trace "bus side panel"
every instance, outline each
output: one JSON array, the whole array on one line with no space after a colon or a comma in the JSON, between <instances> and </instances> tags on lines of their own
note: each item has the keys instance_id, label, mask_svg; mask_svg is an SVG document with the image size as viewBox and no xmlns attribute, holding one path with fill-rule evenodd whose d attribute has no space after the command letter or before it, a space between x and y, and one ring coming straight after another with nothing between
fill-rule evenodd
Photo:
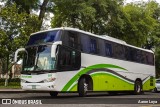
<instances>
[{"instance_id":1,"label":"bus side panel","mask_svg":"<svg viewBox=\"0 0 160 107\"><path fill-rule=\"evenodd\" d=\"M58 72L56 86L58 87L57 89L61 91L77 91L78 83L79 78L84 74L91 75L91 76L93 80L93 90L96 91L123 91L134 90L134 84L137 78L141 79L143 83L144 90L148 90L153 88L155 86L149 86L151 85L147 82L146 81L150 78L146 78L151 76L155 77L155 70L154 66L147 65L121 60L110 58L93 55L81 53L82 58L82 62L81 66L83 66L84 67L79 70L75 71L70 71Z\"/></svg>"},{"instance_id":2,"label":"bus side panel","mask_svg":"<svg viewBox=\"0 0 160 107\"><path fill-rule=\"evenodd\" d=\"M100 73L94 74L92 75L93 83L93 91L120 91L129 90L133 90L134 88L134 84L126 81L122 79L121 79L117 76L104 72L105 73Z\"/></svg>"},{"instance_id":3,"label":"bus side panel","mask_svg":"<svg viewBox=\"0 0 160 107\"><path fill-rule=\"evenodd\" d=\"M155 87L155 78L153 77L154 78L150 77L145 81L143 83L143 91L149 91L154 89Z\"/></svg>"}]
</instances>

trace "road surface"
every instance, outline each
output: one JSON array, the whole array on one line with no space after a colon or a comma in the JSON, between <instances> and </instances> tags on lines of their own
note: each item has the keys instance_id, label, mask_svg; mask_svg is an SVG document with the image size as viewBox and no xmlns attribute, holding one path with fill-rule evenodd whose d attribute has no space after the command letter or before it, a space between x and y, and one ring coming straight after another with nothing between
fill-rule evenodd
<instances>
[{"instance_id":1,"label":"road surface","mask_svg":"<svg viewBox=\"0 0 160 107\"><path fill-rule=\"evenodd\" d=\"M118 107L116 106L123 107L160 107L160 93L145 92L145 94L141 95L134 95L123 93L116 95L110 95L107 93L89 93L87 97L79 97L77 93L60 93L57 98L53 98L48 94L50 93L21 93L16 92L12 93L0 93L1 102L2 104L2 99L11 99L13 104L11 105L5 104L0 105L0 107L2 106L5 107L18 107L14 104L18 104L18 106L36 107L36 106L41 107L45 106L46 107L53 107L54 104L54 107L76 107L74 106L83 107ZM24 105L20 104L24 101L28 101L41 101L36 103L39 104L43 104L41 105L28 105L28 102ZM17 103L20 99L22 102Z\"/></svg>"}]
</instances>

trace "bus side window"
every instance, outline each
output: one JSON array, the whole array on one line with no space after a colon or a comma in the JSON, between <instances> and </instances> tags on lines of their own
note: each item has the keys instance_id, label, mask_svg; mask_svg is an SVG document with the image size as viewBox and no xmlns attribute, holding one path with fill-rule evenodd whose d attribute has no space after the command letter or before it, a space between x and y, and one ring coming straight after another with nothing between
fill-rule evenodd
<instances>
[{"instance_id":1,"label":"bus side window","mask_svg":"<svg viewBox=\"0 0 160 107\"><path fill-rule=\"evenodd\" d=\"M80 49L80 43L79 40L80 42L78 34L80 33L73 31L63 31L62 42L62 44L76 49Z\"/></svg>"},{"instance_id":2,"label":"bus side window","mask_svg":"<svg viewBox=\"0 0 160 107\"><path fill-rule=\"evenodd\" d=\"M130 51L131 53L131 48L125 46L125 58L127 61L131 61L131 56Z\"/></svg>"},{"instance_id":3,"label":"bus side window","mask_svg":"<svg viewBox=\"0 0 160 107\"><path fill-rule=\"evenodd\" d=\"M69 42L69 46L75 48L76 49L80 49L79 38L78 33L76 32L71 32L70 30L69 34L68 39L69 37L69 41L67 42Z\"/></svg>"},{"instance_id":4,"label":"bus side window","mask_svg":"<svg viewBox=\"0 0 160 107\"><path fill-rule=\"evenodd\" d=\"M100 47L99 50L99 55L102 56L106 56L105 45L105 41L102 39L98 39L99 47Z\"/></svg>"},{"instance_id":5,"label":"bus side window","mask_svg":"<svg viewBox=\"0 0 160 107\"><path fill-rule=\"evenodd\" d=\"M106 56L112 57L112 45L108 43L105 43L105 52Z\"/></svg>"},{"instance_id":6,"label":"bus side window","mask_svg":"<svg viewBox=\"0 0 160 107\"><path fill-rule=\"evenodd\" d=\"M152 53L148 53L148 64L150 65L154 65L154 55Z\"/></svg>"},{"instance_id":7,"label":"bus side window","mask_svg":"<svg viewBox=\"0 0 160 107\"><path fill-rule=\"evenodd\" d=\"M57 64L59 70L64 71L76 70L80 68L81 62L81 53L78 51L67 47L61 46L59 46L60 50L59 48L58 62L58 66Z\"/></svg>"},{"instance_id":8,"label":"bus side window","mask_svg":"<svg viewBox=\"0 0 160 107\"><path fill-rule=\"evenodd\" d=\"M87 34L80 33L81 41L81 48L82 52L87 53L89 53L90 52L89 47L89 36L85 35Z\"/></svg>"},{"instance_id":9,"label":"bus side window","mask_svg":"<svg viewBox=\"0 0 160 107\"><path fill-rule=\"evenodd\" d=\"M125 53L123 45L115 43L114 43L113 47L114 45L114 52L113 50L114 54L114 57L118 59L125 59L124 51Z\"/></svg>"},{"instance_id":10,"label":"bus side window","mask_svg":"<svg viewBox=\"0 0 160 107\"><path fill-rule=\"evenodd\" d=\"M91 38L90 41L90 53L97 54L98 54L98 49L97 40L93 38Z\"/></svg>"},{"instance_id":11,"label":"bus side window","mask_svg":"<svg viewBox=\"0 0 160 107\"><path fill-rule=\"evenodd\" d=\"M147 53L142 51L141 53L142 59L141 57L141 61L143 64L147 64Z\"/></svg>"},{"instance_id":12,"label":"bus side window","mask_svg":"<svg viewBox=\"0 0 160 107\"><path fill-rule=\"evenodd\" d=\"M133 48L131 48L130 51L131 61L136 62L136 56L137 54L135 49Z\"/></svg>"}]
</instances>

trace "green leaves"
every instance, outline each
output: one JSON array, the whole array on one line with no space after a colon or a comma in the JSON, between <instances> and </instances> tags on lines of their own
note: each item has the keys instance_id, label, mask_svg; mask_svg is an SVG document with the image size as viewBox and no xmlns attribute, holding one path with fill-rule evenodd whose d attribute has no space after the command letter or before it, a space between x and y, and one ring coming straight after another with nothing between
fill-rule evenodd
<instances>
[{"instance_id":1,"label":"green leaves","mask_svg":"<svg viewBox=\"0 0 160 107\"><path fill-rule=\"evenodd\" d=\"M39 30L35 28L38 26L38 17L35 15L29 15L25 13L18 13L18 8L17 10L16 4L12 4L14 5L7 6L1 9L0 14L0 16L2 20L1 29L0 27L1 33L3 30L2 37L4 38L0 40L3 40L5 38L6 43L4 45L1 41L0 44L1 46L5 45L7 47L5 48L11 47L11 49L10 51L14 51L20 46L24 45L27 41L28 38L30 34L31 33ZM10 44L11 46L8 45ZM13 47L13 50L12 49Z\"/></svg>"},{"instance_id":2,"label":"green leaves","mask_svg":"<svg viewBox=\"0 0 160 107\"><path fill-rule=\"evenodd\" d=\"M117 16L117 14L119 11L119 6L117 2L113 0L88 0L84 1L70 0L55 0L54 14L54 18L52 20L52 27L67 26L72 27L76 27L83 30L92 32L98 34L107 34L107 30L106 28L111 17Z\"/></svg>"},{"instance_id":3,"label":"green leaves","mask_svg":"<svg viewBox=\"0 0 160 107\"><path fill-rule=\"evenodd\" d=\"M0 59L5 66L7 66L8 66L5 60L9 60L9 55L11 59L11 57L17 49L25 45L26 44L31 33L34 32L38 31L38 29L37 27L39 23L38 16L33 14L29 15L28 14L24 12L20 13L18 11L17 6L16 4L12 4L10 5L5 6L0 9L0 21L1 19L0 28ZM5 67L7 68L9 67Z\"/></svg>"}]
</instances>

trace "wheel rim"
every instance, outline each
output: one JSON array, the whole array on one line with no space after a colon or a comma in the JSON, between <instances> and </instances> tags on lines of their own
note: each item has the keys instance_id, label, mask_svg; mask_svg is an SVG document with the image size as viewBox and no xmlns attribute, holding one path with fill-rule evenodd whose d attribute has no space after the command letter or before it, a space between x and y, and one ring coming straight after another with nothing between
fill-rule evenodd
<instances>
[{"instance_id":1,"label":"wheel rim","mask_svg":"<svg viewBox=\"0 0 160 107\"><path fill-rule=\"evenodd\" d=\"M141 91L141 86L138 84L137 83L136 89L137 93L140 93Z\"/></svg>"},{"instance_id":2,"label":"wheel rim","mask_svg":"<svg viewBox=\"0 0 160 107\"><path fill-rule=\"evenodd\" d=\"M85 92L88 91L88 85L85 81L84 86L84 90Z\"/></svg>"}]
</instances>

